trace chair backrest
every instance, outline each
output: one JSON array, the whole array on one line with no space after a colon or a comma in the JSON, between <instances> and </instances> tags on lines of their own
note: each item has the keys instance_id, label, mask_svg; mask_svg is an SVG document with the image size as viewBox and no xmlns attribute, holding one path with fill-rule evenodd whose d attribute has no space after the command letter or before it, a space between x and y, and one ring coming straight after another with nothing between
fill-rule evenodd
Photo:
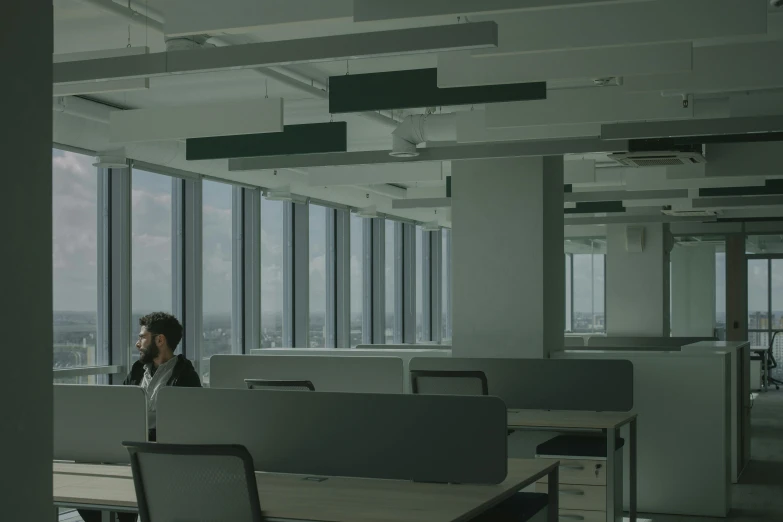
<instances>
[{"instance_id":1,"label":"chair backrest","mask_svg":"<svg viewBox=\"0 0 783 522\"><path fill-rule=\"evenodd\" d=\"M435 371L415 370L410 372L412 392L414 394L447 395L488 395L488 384L486 376L483 371Z\"/></svg>"},{"instance_id":2,"label":"chair backrest","mask_svg":"<svg viewBox=\"0 0 783 522\"><path fill-rule=\"evenodd\" d=\"M264 522L259 500L252 457L245 447L237 445L194 445L123 442L130 454L132 472L141 522L208 522L219 521L246 522Z\"/></svg>"},{"instance_id":3,"label":"chair backrest","mask_svg":"<svg viewBox=\"0 0 783 522\"><path fill-rule=\"evenodd\" d=\"M315 391L315 388L311 381L307 380L280 380L258 379L243 379L249 389L279 390L296 391Z\"/></svg>"}]
</instances>

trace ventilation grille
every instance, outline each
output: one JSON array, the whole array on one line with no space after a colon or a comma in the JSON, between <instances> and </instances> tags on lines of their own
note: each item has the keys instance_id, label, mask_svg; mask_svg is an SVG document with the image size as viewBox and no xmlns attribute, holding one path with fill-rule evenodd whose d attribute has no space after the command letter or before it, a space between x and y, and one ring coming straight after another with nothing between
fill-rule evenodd
<instances>
[{"instance_id":1,"label":"ventilation grille","mask_svg":"<svg viewBox=\"0 0 783 522\"><path fill-rule=\"evenodd\" d=\"M693 152L663 151L661 152L640 152L618 153L612 154L608 157L623 165L633 167L659 167L689 165L693 165L707 162L702 154Z\"/></svg>"}]
</instances>

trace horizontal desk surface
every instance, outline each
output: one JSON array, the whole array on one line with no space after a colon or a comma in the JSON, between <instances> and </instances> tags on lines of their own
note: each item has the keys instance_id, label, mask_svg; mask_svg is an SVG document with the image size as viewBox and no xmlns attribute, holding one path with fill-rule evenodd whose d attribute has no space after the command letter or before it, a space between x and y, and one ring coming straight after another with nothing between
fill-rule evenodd
<instances>
[{"instance_id":1,"label":"horizontal desk surface","mask_svg":"<svg viewBox=\"0 0 783 522\"><path fill-rule=\"evenodd\" d=\"M508 428L556 428L579 429L607 429L618 428L632 421L638 416L634 413L620 412L563 411L559 410L508 410Z\"/></svg>"},{"instance_id":2,"label":"horizontal desk surface","mask_svg":"<svg viewBox=\"0 0 783 522\"><path fill-rule=\"evenodd\" d=\"M509 459L507 479L499 485L458 485L417 483L405 481L331 477L322 482L305 480L306 476L263 473L255 473L262 509L267 517L352 522L442 522L467 520L541 479L559 464L533 459ZM129 467L64 463L54 463L54 503L63 506L89 506L135 510L136 500Z\"/></svg>"}]
</instances>

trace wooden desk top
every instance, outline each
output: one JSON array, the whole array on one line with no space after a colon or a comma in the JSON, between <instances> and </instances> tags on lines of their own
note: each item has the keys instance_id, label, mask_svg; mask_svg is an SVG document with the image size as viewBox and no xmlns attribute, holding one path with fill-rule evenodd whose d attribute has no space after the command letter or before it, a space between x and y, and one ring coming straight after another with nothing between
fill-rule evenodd
<instances>
[{"instance_id":1,"label":"wooden desk top","mask_svg":"<svg viewBox=\"0 0 783 522\"><path fill-rule=\"evenodd\" d=\"M508 428L569 428L602 429L618 428L630 422L638 416L634 413L620 412L563 411L559 410L508 410Z\"/></svg>"},{"instance_id":2,"label":"wooden desk top","mask_svg":"<svg viewBox=\"0 0 783 522\"><path fill-rule=\"evenodd\" d=\"M332 477L322 482L304 480L305 476L262 473L256 473L261 508L268 517L349 522L452 522L468 520L538 480L554 469L559 464L533 459L509 459L507 479L499 485L458 485L417 483L404 481ZM134 486L131 478L106 475L130 469L119 466L109 466L57 463L55 467L53 493L55 502L61 505L90 505L132 509L136 507Z\"/></svg>"}]
</instances>

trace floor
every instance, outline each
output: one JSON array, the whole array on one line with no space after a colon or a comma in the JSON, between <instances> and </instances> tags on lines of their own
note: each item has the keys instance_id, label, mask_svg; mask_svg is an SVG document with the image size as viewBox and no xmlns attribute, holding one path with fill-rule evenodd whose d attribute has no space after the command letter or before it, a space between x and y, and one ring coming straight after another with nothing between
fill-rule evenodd
<instances>
[{"instance_id":1,"label":"floor","mask_svg":"<svg viewBox=\"0 0 783 522\"><path fill-rule=\"evenodd\" d=\"M658 522L783 522L783 390L777 392L773 387L771 391L759 394L753 402L752 415L752 432L751 461L740 478L740 483L731 487L731 500L732 510L727 518L715 518L665 515L647 515L643 517Z\"/></svg>"},{"instance_id":2,"label":"floor","mask_svg":"<svg viewBox=\"0 0 783 522\"><path fill-rule=\"evenodd\" d=\"M645 519L660 522L783 522L783 390L777 391L773 390L759 394L753 402L752 415L752 445L751 450L752 460L742 475L739 483L731 487L732 509L728 518L716 518L646 514L640 514L640 520ZM81 520L75 512L63 510L60 515L60 521L76 522Z\"/></svg>"}]
</instances>

